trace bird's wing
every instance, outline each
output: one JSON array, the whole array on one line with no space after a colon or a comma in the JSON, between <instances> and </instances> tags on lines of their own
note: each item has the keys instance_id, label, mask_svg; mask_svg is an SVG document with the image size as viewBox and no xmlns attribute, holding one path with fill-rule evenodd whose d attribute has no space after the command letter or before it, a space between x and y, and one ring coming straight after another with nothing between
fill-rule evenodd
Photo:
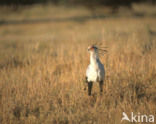
<instances>
[{"instance_id":1,"label":"bird's wing","mask_svg":"<svg viewBox=\"0 0 156 124\"><path fill-rule=\"evenodd\" d=\"M104 65L101 63L99 63L99 68L102 74L103 72L104 74Z\"/></svg>"}]
</instances>

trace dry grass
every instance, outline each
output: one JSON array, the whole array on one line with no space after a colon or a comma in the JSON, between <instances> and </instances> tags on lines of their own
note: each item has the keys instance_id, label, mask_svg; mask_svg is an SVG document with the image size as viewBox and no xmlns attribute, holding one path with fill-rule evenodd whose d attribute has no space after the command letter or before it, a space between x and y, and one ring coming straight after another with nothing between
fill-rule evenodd
<instances>
[{"instance_id":1,"label":"dry grass","mask_svg":"<svg viewBox=\"0 0 156 124\"><path fill-rule=\"evenodd\" d=\"M0 98L0 123L5 124L79 124L120 124L123 111L129 114L132 112L146 114L152 114L156 116L156 43L156 19L153 17L144 17L140 18L126 17L115 18L96 19L92 19L75 21L72 20L56 22L54 21L25 24L18 24L0 25ZM106 78L104 88L104 92L102 96L99 95L98 85L94 83L93 90L93 94L90 98L84 90L83 92L83 82L85 75L85 70L89 62L89 56L86 49L88 45L94 42L101 42L106 46L108 46L108 53L100 59L104 63L106 70ZM11 12L8 12L9 14L7 18L3 13L3 19L6 20L12 18L23 18L24 13L29 13L30 10L33 18L33 7L28 10L22 10L22 12L13 16ZM69 10L67 8L62 10L62 13ZM87 12L87 10L81 8L82 13L83 11ZM79 11L73 9L74 13ZM52 13L53 7L51 12L48 7L49 12ZM41 16L43 12L41 8Z\"/></svg>"}]
</instances>

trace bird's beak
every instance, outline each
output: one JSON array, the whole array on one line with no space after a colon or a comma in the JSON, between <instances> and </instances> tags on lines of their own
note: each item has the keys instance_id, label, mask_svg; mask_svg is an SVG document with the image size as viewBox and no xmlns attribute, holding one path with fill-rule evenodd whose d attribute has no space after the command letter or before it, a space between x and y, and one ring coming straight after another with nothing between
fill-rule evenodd
<instances>
[{"instance_id":1,"label":"bird's beak","mask_svg":"<svg viewBox=\"0 0 156 124\"><path fill-rule=\"evenodd\" d=\"M88 51L90 51L91 47L88 47Z\"/></svg>"}]
</instances>

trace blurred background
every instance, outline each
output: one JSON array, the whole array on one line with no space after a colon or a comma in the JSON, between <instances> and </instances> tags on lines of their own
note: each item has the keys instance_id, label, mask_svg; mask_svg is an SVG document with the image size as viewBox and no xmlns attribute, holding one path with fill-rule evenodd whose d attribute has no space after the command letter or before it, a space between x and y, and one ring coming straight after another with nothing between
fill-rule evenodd
<instances>
[{"instance_id":1,"label":"blurred background","mask_svg":"<svg viewBox=\"0 0 156 124\"><path fill-rule=\"evenodd\" d=\"M109 17L124 17L122 16L128 17L132 16L135 17L139 17L137 18L148 16L152 17L156 17L155 0L1 0L0 3L0 10L1 8L0 14L1 18L0 19L0 24L23 23L29 23L53 21L67 21L71 20L78 21L82 21L90 19L101 19Z\"/></svg>"},{"instance_id":2,"label":"blurred background","mask_svg":"<svg viewBox=\"0 0 156 124\"><path fill-rule=\"evenodd\" d=\"M52 3L56 5L62 4L69 5L82 5L95 6L99 5L101 6L105 6L118 7L122 5L127 6L131 6L132 3L148 3L155 4L155 0L125 0L127 1L123 0L1 0L0 3L2 5L17 5L15 6L22 5L30 5L39 3L43 4L48 3Z\"/></svg>"}]
</instances>

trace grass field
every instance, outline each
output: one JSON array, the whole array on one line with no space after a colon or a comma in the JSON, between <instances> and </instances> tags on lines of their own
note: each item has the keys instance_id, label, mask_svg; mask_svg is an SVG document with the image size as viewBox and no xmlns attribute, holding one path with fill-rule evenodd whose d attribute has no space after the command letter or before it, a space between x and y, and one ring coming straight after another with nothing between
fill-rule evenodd
<instances>
[{"instance_id":1,"label":"grass field","mask_svg":"<svg viewBox=\"0 0 156 124\"><path fill-rule=\"evenodd\" d=\"M129 116L131 112L155 116L156 123L156 15L155 17L156 9L143 5L139 6L135 5L132 12L122 7L117 14L112 14L108 8L104 9L96 9L92 12L84 7L67 7L61 6L55 7L51 5L44 6L38 5L28 7L20 8L14 11L5 7L1 7L0 16L0 99L0 123L3 124L121 124L122 112L126 112ZM89 60L89 54L87 51L87 46L96 42L98 42L108 47L108 53L100 57L101 61L105 65L106 73L106 77L104 85L104 93L100 96L98 84L94 83L92 96L88 96L86 91L83 90L84 86L85 73ZM123 121L122 124L128 124L128 121Z\"/></svg>"}]
</instances>

